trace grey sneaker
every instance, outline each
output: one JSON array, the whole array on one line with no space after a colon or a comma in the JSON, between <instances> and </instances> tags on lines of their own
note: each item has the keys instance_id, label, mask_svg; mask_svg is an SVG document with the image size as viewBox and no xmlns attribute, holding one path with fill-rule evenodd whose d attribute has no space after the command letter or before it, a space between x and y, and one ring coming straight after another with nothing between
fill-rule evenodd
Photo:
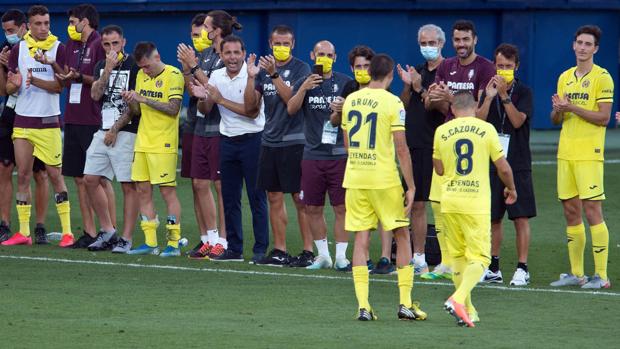
<instances>
[{"instance_id":1,"label":"grey sneaker","mask_svg":"<svg viewBox=\"0 0 620 349\"><path fill-rule=\"evenodd\" d=\"M488 268L482 276L480 282L487 283L503 283L503 276L501 270L498 270L496 274L489 269Z\"/></svg>"},{"instance_id":2,"label":"grey sneaker","mask_svg":"<svg viewBox=\"0 0 620 349\"><path fill-rule=\"evenodd\" d=\"M88 251L100 251L112 249L117 239L114 233L107 233L101 230L97 235L96 239L93 243L88 246Z\"/></svg>"},{"instance_id":3,"label":"grey sneaker","mask_svg":"<svg viewBox=\"0 0 620 349\"><path fill-rule=\"evenodd\" d=\"M550 283L550 286L556 287L571 286L582 286L587 283L588 279L587 276L578 277L574 275L565 273L562 273L557 281Z\"/></svg>"},{"instance_id":4,"label":"grey sneaker","mask_svg":"<svg viewBox=\"0 0 620 349\"><path fill-rule=\"evenodd\" d=\"M121 237L122 238L119 238L116 244L112 250L112 253L120 253L124 254L131 250L132 243L131 240L127 240Z\"/></svg>"},{"instance_id":5,"label":"grey sneaker","mask_svg":"<svg viewBox=\"0 0 620 349\"><path fill-rule=\"evenodd\" d=\"M581 286L582 289L602 289L602 288L606 289L611 287L611 283L610 283L609 279L604 280L597 274L595 274L590 280L590 281L586 283Z\"/></svg>"}]
</instances>

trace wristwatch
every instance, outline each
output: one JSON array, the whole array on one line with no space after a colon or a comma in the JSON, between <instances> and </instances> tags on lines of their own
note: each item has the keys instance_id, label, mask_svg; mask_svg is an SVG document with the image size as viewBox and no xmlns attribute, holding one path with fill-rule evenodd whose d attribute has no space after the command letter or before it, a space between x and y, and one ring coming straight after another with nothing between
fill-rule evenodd
<instances>
[{"instance_id":1,"label":"wristwatch","mask_svg":"<svg viewBox=\"0 0 620 349\"><path fill-rule=\"evenodd\" d=\"M280 76L278 72L276 71L275 73L269 76L272 80L275 79L276 79Z\"/></svg>"},{"instance_id":2,"label":"wristwatch","mask_svg":"<svg viewBox=\"0 0 620 349\"><path fill-rule=\"evenodd\" d=\"M512 103L512 101L510 97L508 97L506 98L501 100L502 104L508 104Z\"/></svg>"},{"instance_id":3,"label":"wristwatch","mask_svg":"<svg viewBox=\"0 0 620 349\"><path fill-rule=\"evenodd\" d=\"M193 67L190 70L190 74L192 75L196 74L195 73L199 68L199 66L197 65Z\"/></svg>"}]
</instances>

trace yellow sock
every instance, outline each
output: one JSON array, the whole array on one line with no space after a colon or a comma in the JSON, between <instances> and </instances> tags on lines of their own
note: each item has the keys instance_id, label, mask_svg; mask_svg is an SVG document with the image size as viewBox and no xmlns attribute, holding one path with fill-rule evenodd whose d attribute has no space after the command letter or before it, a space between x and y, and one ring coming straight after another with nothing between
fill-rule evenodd
<instances>
[{"instance_id":1,"label":"yellow sock","mask_svg":"<svg viewBox=\"0 0 620 349\"><path fill-rule=\"evenodd\" d=\"M464 304L467 310L468 314L471 314L476 312L476 310L472 302L472 298L471 293L466 299Z\"/></svg>"},{"instance_id":2,"label":"yellow sock","mask_svg":"<svg viewBox=\"0 0 620 349\"><path fill-rule=\"evenodd\" d=\"M61 227L63 235L68 234L72 234L70 215L70 205L69 201L65 201L56 204L57 211L61 223Z\"/></svg>"},{"instance_id":3,"label":"yellow sock","mask_svg":"<svg viewBox=\"0 0 620 349\"><path fill-rule=\"evenodd\" d=\"M364 266L356 266L352 267L353 278L356 297L358 301L359 307L360 309L365 308L363 309L371 310L369 302L369 281L368 268L365 264Z\"/></svg>"},{"instance_id":4,"label":"yellow sock","mask_svg":"<svg viewBox=\"0 0 620 349\"><path fill-rule=\"evenodd\" d=\"M19 225L19 231L22 235L26 237L30 236L30 229L31 205L29 204L23 205L21 204L16 205L18 217Z\"/></svg>"},{"instance_id":5,"label":"yellow sock","mask_svg":"<svg viewBox=\"0 0 620 349\"><path fill-rule=\"evenodd\" d=\"M441 207L439 203L435 202L431 202L431 206L435 222L435 226L437 238L440 247L441 255L441 264L451 268L452 261L452 257L449 252L447 247L447 243L446 236L444 231L445 227L443 223L443 217L441 213Z\"/></svg>"},{"instance_id":6,"label":"yellow sock","mask_svg":"<svg viewBox=\"0 0 620 349\"><path fill-rule=\"evenodd\" d=\"M168 233L167 237L168 241L167 245L176 248L180 247L179 246L179 241L181 237L181 231L180 224L176 223L178 224L167 224L166 227L168 231Z\"/></svg>"},{"instance_id":7,"label":"yellow sock","mask_svg":"<svg viewBox=\"0 0 620 349\"><path fill-rule=\"evenodd\" d=\"M567 234L568 242L568 251L571 268L571 273L578 277L582 277L584 274L584 253L586 241L585 228L583 223L575 226L567 226L566 230Z\"/></svg>"},{"instance_id":8,"label":"yellow sock","mask_svg":"<svg viewBox=\"0 0 620 349\"><path fill-rule=\"evenodd\" d=\"M594 259L595 269L595 273L599 275L602 279L607 280L608 249L609 245L609 234L608 229L605 222L599 223L601 224L590 226L592 238L592 246Z\"/></svg>"},{"instance_id":9,"label":"yellow sock","mask_svg":"<svg viewBox=\"0 0 620 349\"><path fill-rule=\"evenodd\" d=\"M412 305L411 293L413 285L413 265L407 265L402 267L398 267L397 270L398 285L400 297L400 304L402 304L409 309Z\"/></svg>"},{"instance_id":10,"label":"yellow sock","mask_svg":"<svg viewBox=\"0 0 620 349\"><path fill-rule=\"evenodd\" d=\"M478 261L472 261L467 264L465 269L462 274L462 279L459 286L455 292L452 297L457 303L464 304L466 300L471 294L472 289L476 286L485 270L485 267L483 263Z\"/></svg>"},{"instance_id":11,"label":"yellow sock","mask_svg":"<svg viewBox=\"0 0 620 349\"><path fill-rule=\"evenodd\" d=\"M140 224L145 236L145 243L150 247L156 247L158 243L157 242L157 228L159 224L158 220L155 219L150 221L146 220L141 220Z\"/></svg>"},{"instance_id":12,"label":"yellow sock","mask_svg":"<svg viewBox=\"0 0 620 349\"><path fill-rule=\"evenodd\" d=\"M452 279L456 290L460 286L463 277L463 273L466 267L467 263L467 262L464 256L460 256L462 257L453 258L452 261L452 265L453 277Z\"/></svg>"}]
</instances>

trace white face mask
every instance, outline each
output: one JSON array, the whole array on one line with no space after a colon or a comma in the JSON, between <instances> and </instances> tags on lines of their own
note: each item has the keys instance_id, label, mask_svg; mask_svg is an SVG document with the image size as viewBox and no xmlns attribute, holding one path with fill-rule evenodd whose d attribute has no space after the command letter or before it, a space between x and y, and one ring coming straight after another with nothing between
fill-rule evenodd
<instances>
[{"instance_id":1,"label":"white face mask","mask_svg":"<svg viewBox=\"0 0 620 349\"><path fill-rule=\"evenodd\" d=\"M432 61L436 60L439 56L439 49L438 47L428 46L420 46L420 51L423 57L428 61Z\"/></svg>"}]
</instances>

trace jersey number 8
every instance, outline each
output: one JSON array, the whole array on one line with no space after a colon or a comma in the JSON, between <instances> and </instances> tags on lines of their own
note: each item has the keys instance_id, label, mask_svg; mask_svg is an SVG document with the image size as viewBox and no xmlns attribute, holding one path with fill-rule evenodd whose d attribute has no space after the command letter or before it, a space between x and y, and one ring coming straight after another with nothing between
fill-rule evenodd
<instances>
[{"instance_id":1,"label":"jersey number 8","mask_svg":"<svg viewBox=\"0 0 620 349\"><path fill-rule=\"evenodd\" d=\"M454 146L454 150L457 157L456 160L456 170L457 174L464 176L472 172L473 168L473 161L472 157L474 149L472 141L468 139L460 139L455 142Z\"/></svg>"}]
</instances>

